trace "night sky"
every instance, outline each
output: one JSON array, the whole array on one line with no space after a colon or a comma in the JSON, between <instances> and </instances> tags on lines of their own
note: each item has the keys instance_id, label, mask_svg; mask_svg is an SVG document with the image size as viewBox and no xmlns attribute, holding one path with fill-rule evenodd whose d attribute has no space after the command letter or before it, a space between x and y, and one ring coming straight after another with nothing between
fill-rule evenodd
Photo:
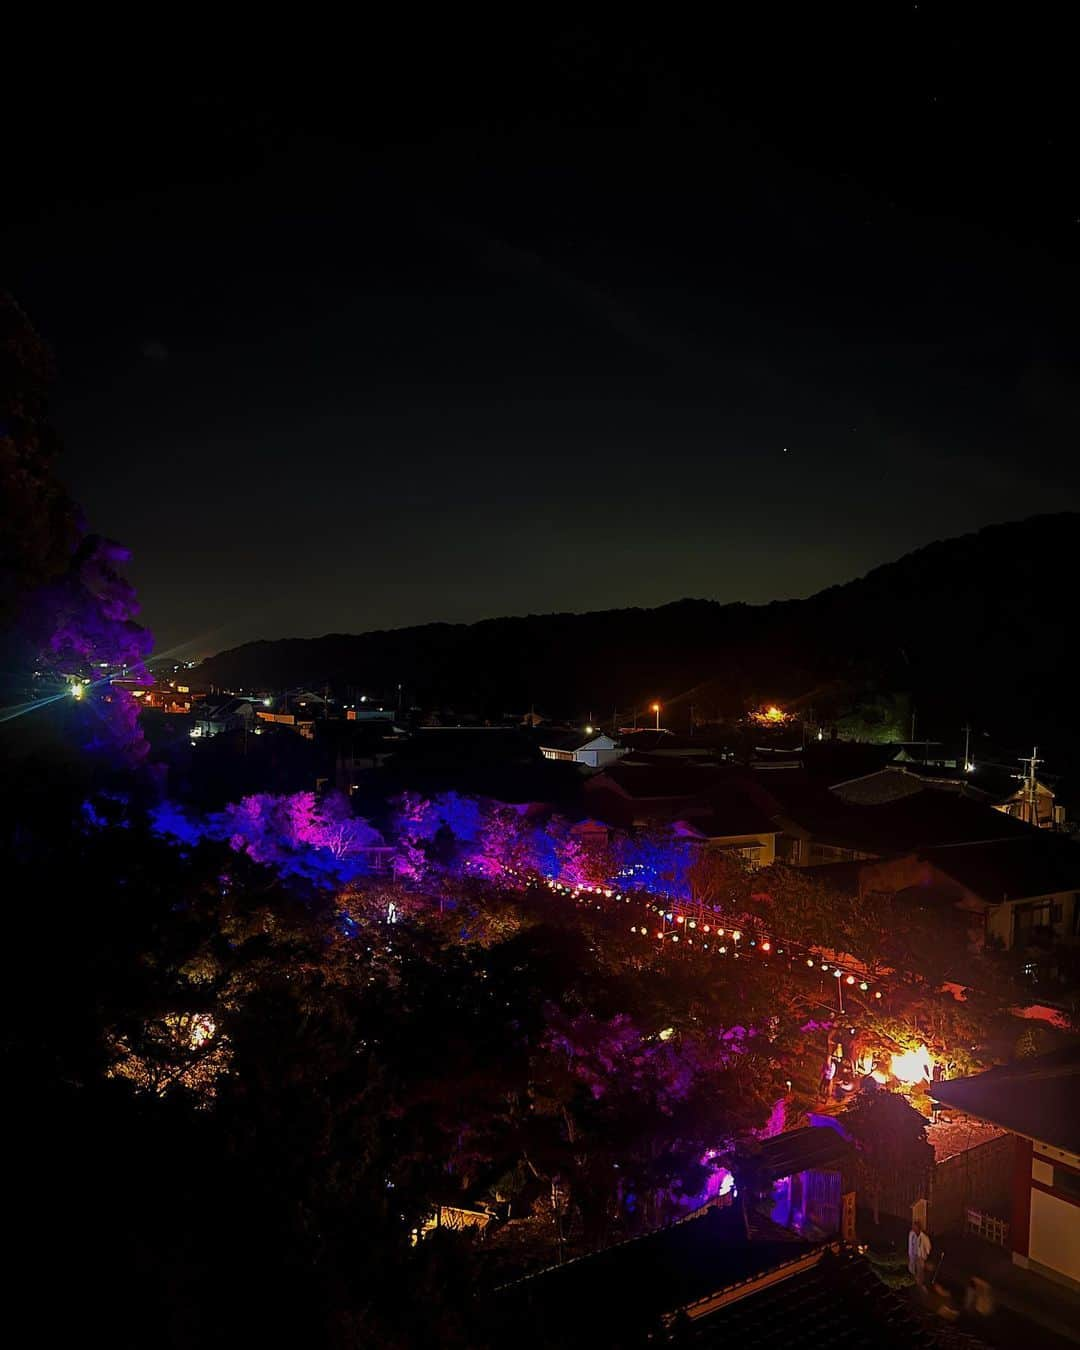
<instances>
[{"instance_id":1,"label":"night sky","mask_svg":"<svg viewBox=\"0 0 1080 1350\"><path fill-rule=\"evenodd\" d=\"M29 71L7 92L21 107L6 133L2 279L56 350L59 378L54 412L66 446L62 471L94 527L134 549L130 572L160 646L199 656L246 640L541 611L658 604L688 595L755 601L810 594L932 540L1008 519L1080 506L1076 258L1080 249L1077 124L1063 34L1031 24L1028 36L941 19L939 6L875 6L875 20L786 26L777 12L761 31L571 32L413 28L302 53L165 70L86 66L42 92Z\"/></svg>"}]
</instances>

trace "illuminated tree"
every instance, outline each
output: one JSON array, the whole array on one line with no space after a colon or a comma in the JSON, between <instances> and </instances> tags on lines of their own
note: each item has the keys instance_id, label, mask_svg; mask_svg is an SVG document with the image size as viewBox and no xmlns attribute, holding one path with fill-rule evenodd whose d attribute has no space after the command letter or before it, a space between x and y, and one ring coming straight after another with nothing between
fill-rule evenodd
<instances>
[{"instance_id":1,"label":"illuminated tree","mask_svg":"<svg viewBox=\"0 0 1080 1350\"><path fill-rule=\"evenodd\" d=\"M59 444L47 420L47 396L52 374L49 354L19 308L5 294L0 294L0 533L0 615L4 619L3 679L10 682L17 670L28 680L32 669L54 677L49 693L63 688L62 675L86 675L104 665L114 670L126 666L134 675L145 676L143 662L152 647L152 636L135 621L138 606L133 588L120 575L119 568L129 557L127 549L90 533L52 471ZM126 690L93 685L77 711L88 749L116 761L139 762L148 750L139 728L137 703Z\"/></svg>"}]
</instances>

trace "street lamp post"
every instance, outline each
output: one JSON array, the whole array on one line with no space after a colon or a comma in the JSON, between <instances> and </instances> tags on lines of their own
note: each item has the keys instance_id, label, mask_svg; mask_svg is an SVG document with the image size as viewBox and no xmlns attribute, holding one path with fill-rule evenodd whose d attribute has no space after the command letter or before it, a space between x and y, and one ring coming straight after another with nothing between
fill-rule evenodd
<instances>
[{"instance_id":1,"label":"street lamp post","mask_svg":"<svg viewBox=\"0 0 1080 1350\"><path fill-rule=\"evenodd\" d=\"M661 729L660 724L660 714L661 706L659 702L654 702L651 706L652 711L654 711L656 718L656 730L658 731Z\"/></svg>"}]
</instances>

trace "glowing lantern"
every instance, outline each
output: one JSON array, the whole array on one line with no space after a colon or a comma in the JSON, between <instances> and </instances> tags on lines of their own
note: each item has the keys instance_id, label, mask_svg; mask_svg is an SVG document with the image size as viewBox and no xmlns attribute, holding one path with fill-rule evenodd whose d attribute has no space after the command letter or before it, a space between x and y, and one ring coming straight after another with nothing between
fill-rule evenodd
<instances>
[{"instance_id":1,"label":"glowing lantern","mask_svg":"<svg viewBox=\"0 0 1080 1350\"><path fill-rule=\"evenodd\" d=\"M769 952L771 949L771 945L768 940L764 940L761 944L761 950L764 952Z\"/></svg>"},{"instance_id":2,"label":"glowing lantern","mask_svg":"<svg viewBox=\"0 0 1080 1350\"><path fill-rule=\"evenodd\" d=\"M855 979L854 975L849 974L846 978L846 982L849 986L855 984Z\"/></svg>"},{"instance_id":3,"label":"glowing lantern","mask_svg":"<svg viewBox=\"0 0 1080 1350\"><path fill-rule=\"evenodd\" d=\"M892 1074L901 1082L910 1086L932 1079L933 1059L925 1045L921 1045L916 1049L892 1055L890 1067Z\"/></svg>"}]
</instances>

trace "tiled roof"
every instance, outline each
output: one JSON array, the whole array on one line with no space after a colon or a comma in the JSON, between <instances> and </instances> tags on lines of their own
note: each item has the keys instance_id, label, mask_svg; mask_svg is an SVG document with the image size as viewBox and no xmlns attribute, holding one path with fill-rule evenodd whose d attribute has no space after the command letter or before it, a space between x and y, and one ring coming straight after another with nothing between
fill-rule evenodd
<instances>
[{"instance_id":1,"label":"tiled roof","mask_svg":"<svg viewBox=\"0 0 1080 1350\"><path fill-rule=\"evenodd\" d=\"M890 766L866 775L831 785L831 791L846 802L854 804L877 804L893 801L922 791L925 785L921 778L898 766Z\"/></svg>"},{"instance_id":2,"label":"tiled roof","mask_svg":"<svg viewBox=\"0 0 1080 1350\"><path fill-rule=\"evenodd\" d=\"M822 842L879 854L896 854L932 846L1032 836L1033 828L984 804L953 793L925 788L913 794L877 804L853 803L802 775L762 776L757 789L766 801L772 799L778 816L792 833L801 831Z\"/></svg>"},{"instance_id":3,"label":"tiled roof","mask_svg":"<svg viewBox=\"0 0 1080 1350\"><path fill-rule=\"evenodd\" d=\"M758 1275L811 1247L780 1238L762 1242L749 1242L740 1206L734 1205L701 1214L558 1267L551 1268L502 1289L498 1295L511 1319L540 1317L560 1325L569 1317L585 1332L583 1313L590 1309L599 1324L607 1327L624 1320L638 1327L659 1321L660 1317L723 1288Z\"/></svg>"},{"instance_id":4,"label":"tiled roof","mask_svg":"<svg viewBox=\"0 0 1080 1350\"><path fill-rule=\"evenodd\" d=\"M1080 889L1080 847L1066 838L1023 825L1019 837L953 846L924 848L920 854L943 873L988 903L1042 896L1066 890ZM1012 819L996 812L1004 820Z\"/></svg>"},{"instance_id":5,"label":"tiled roof","mask_svg":"<svg viewBox=\"0 0 1080 1350\"><path fill-rule=\"evenodd\" d=\"M808 1125L797 1129L783 1132L762 1141L746 1159L751 1162L755 1176L762 1181L771 1181L803 1171L840 1170L851 1157L852 1145L839 1129L832 1126Z\"/></svg>"},{"instance_id":6,"label":"tiled roof","mask_svg":"<svg viewBox=\"0 0 1080 1350\"><path fill-rule=\"evenodd\" d=\"M915 1346L935 1349L944 1344L946 1336L922 1321L909 1303L883 1285L865 1258L851 1251L825 1249L815 1263L761 1289L731 1301L687 1328L686 1345L743 1350L878 1350L911 1350Z\"/></svg>"},{"instance_id":7,"label":"tiled roof","mask_svg":"<svg viewBox=\"0 0 1080 1350\"><path fill-rule=\"evenodd\" d=\"M1080 1154L1080 1047L1072 1046L1056 1052L993 1069L972 1077L935 1084L933 1094L937 1100L1000 1127L1075 1154Z\"/></svg>"},{"instance_id":8,"label":"tiled roof","mask_svg":"<svg viewBox=\"0 0 1080 1350\"><path fill-rule=\"evenodd\" d=\"M747 1350L908 1350L915 1346L943 1350L957 1343L952 1332L923 1321L910 1303L883 1285L866 1259L849 1248L813 1246L784 1236L764 1243L746 1239L738 1206L703 1215L505 1287L496 1297L506 1345L519 1344L524 1327L531 1333L527 1343L596 1347L646 1343L652 1331L661 1342L673 1337L678 1345Z\"/></svg>"}]
</instances>

